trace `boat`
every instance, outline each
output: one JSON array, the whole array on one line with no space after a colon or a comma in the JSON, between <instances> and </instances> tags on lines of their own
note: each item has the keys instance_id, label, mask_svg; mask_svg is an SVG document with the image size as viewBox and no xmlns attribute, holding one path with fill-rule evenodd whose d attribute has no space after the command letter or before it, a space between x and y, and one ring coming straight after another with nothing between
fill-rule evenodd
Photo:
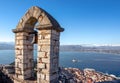
<instances>
[{"instance_id":1,"label":"boat","mask_svg":"<svg viewBox=\"0 0 120 83\"><path fill-rule=\"evenodd\" d=\"M72 62L78 62L78 60L74 59L73 58Z\"/></svg>"}]
</instances>

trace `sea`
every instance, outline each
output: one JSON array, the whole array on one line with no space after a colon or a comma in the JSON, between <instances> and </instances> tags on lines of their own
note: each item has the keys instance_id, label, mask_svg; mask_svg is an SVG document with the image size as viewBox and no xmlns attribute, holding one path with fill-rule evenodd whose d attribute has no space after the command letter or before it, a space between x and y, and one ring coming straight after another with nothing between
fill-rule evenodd
<instances>
[{"instance_id":1,"label":"sea","mask_svg":"<svg viewBox=\"0 0 120 83\"><path fill-rule=\"evenodd\" d=\"M95 69L97 71L102 72L108 74L117 75L115 76L120 77L120 54L110 54L100 53L84 52L60 52L59 57L60 57L59 59L59 63L61 64L58 64L62 67L72 67L82 69L88 68ZM9 64L13 62L14 62L15 56L15 51L13 50L0 50L0 64ZM37 56L37 52L35 50L34 54L34 58L35 60Z\"/></svg>"}]
</instances>

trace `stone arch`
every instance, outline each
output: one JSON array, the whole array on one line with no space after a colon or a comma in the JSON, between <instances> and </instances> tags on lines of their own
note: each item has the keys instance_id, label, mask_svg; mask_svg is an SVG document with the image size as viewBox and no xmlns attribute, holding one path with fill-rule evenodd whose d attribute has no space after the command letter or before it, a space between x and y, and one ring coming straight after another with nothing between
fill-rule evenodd
<instances>
[{"instance_id":1,"label":"stone arch","mask_svg":"<svg viewBox=\"0 0 120 83\"><path fill-rule=\"evenodd\" d=\"M28 20L33 22L34 25L36 23L36 20L40 23L40 26L49 26L50 27L53 26L57 28L60 29L60 26L59 23L49 14L46 11L36 6L31 7L21 19L18 24L18 22L17 29L19 29L19 28L25 28L29 26L26 25L26 22L28 22ZM30 20L30 18L35 18ZM36 19L35 21L34 19ZM61 30L63 30L62 28Z\"/></svg>"},{"instance_id":2,"label":"stone arch","mask_svg":"<svg viewBox=\"0 0 120 83\"><path fill-rule=\"evenodd\" d=\"M13 29L13 31L15 34L15 54L16 52L15 59L15 77L19 79L25 80L30 78L33 77L33 45L34 43L31 43L31 40L35 38L35 42L37 41L38 47L37 55L38 53L37 60L37 83L57 83L58 81L58 76L59 58L59 40L60 32L64 31L64 30L55 19L44 10L36 6L34 6L30 8L21 19L16 27L16 29ZM17 83L21 83L16 80L13 82ZM34 25L38 22L39 25ZM37 30L37 32L33 29L36 28Z\"/></svg>"}]
</instances>

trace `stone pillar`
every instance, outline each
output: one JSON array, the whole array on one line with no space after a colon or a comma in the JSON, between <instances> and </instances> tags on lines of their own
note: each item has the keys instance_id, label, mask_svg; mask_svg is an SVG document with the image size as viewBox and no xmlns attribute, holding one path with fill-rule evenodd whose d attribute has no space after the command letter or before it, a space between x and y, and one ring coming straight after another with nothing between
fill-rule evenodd
<instances>
[{"instance_id":1,"label":"stone pillar","mask_svg":"<svg viewBox=\"0 0 120 83\"><path fill-rule=\"evenodd\" d=\"M59 43L60 45L59 40L60 32L56 30L53 29L51 33L51 51L50 58L51 56L50 62L51 60L50 68L51 66L50 70L51 74L50 75L50 83L58 83L58 79L59 75L58 73L59 65Z\"/></svg>"},{"instance_id":2,"label":"stone pillar","mask_svg":"<svg viewBox=\"0 0 120 83\"><path fill-rule=\"evenodd\" d=\"M15 74L16 78L18 78L24 80L29 78L32 77L33 71L33 44L31 42L32 34L31 36L29 31L31 30L18 29L14 29L13 31L15 34Z\"/></svg>"},{"instance_id":3,"label":"stone pillar","mask_svg":"<svg viewBox=\"0 0 120 83\"><path fill-rule=\"evenodd\" d=\"M59 59L59 41L60 31L56 31L58 30L52 28L52 27L40 27L36 28L38 29L38 50L37 65L37 83L58 83L58 75Z\"/></svg>"}]
</instances>

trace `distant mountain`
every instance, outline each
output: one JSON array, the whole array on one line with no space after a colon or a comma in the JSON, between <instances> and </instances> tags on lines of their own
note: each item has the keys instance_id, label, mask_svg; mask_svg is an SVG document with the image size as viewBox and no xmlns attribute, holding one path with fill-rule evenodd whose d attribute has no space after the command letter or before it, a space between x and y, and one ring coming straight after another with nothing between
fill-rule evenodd
<instances>
[{"instance_id":1,"label":"distant mountain","mask_svg":"<svg viewBox=\"0 0 120 83\"><path fill-rule=\"evenodd\" d=\"M73 51L86 52L96 52L99 53L97 52L102 53L109 53L120 54L120 46L90 46L76 45L61 45L60 50L63 51Z\"/></svg>"},{"instance_id":2,"label":"distant mountain","mask_svg":"<svg viewBox=\"0 0 120 83\"><path fill-rule=\"evenodd\" d=\"M79 51L84 48L82 47L84 46L78 45L61 45L60 47L60 51Z\"/></svg>"},{"instance_id":3,"label":"distant mountain","mask_svg":"<svg viewBox=\"0 0 120 83\"><path fill-rule=\"evenodd\" d=\"M87 51L92 50L120 50L120 46L91 46L77 45L61 45L61 51L78 51L82 50L80 51L85 50L89 50Z\"/></svg>"},{"instance_id":4,"label":"distant mountain","mask_svg":"<svg viewBox=\"0 0 120 83\"><path fill-rule=\"evenodd\" d=\"M61 45L60 47L60 51L72 51L85 52L95 52L99 53L97 52L102 53L109 53L120 54L120 46L93 46L89 45L89 46L84 45L86 46L82 45ZM0 42L0 50L14 50L14 43L12 42ZM37 49L37 45L34 45L35 51Z\"/></svg>"},{"instance_id":5,"label":"distant mountain","mask_svg":"<svg viewBox=\"0 0 120 83\"><path fill-rule=\"evenodd\" d=\"M12 42L0 42L0 50L13 50L14 48L14 43Z\"/></svg>"}]
</instances>

